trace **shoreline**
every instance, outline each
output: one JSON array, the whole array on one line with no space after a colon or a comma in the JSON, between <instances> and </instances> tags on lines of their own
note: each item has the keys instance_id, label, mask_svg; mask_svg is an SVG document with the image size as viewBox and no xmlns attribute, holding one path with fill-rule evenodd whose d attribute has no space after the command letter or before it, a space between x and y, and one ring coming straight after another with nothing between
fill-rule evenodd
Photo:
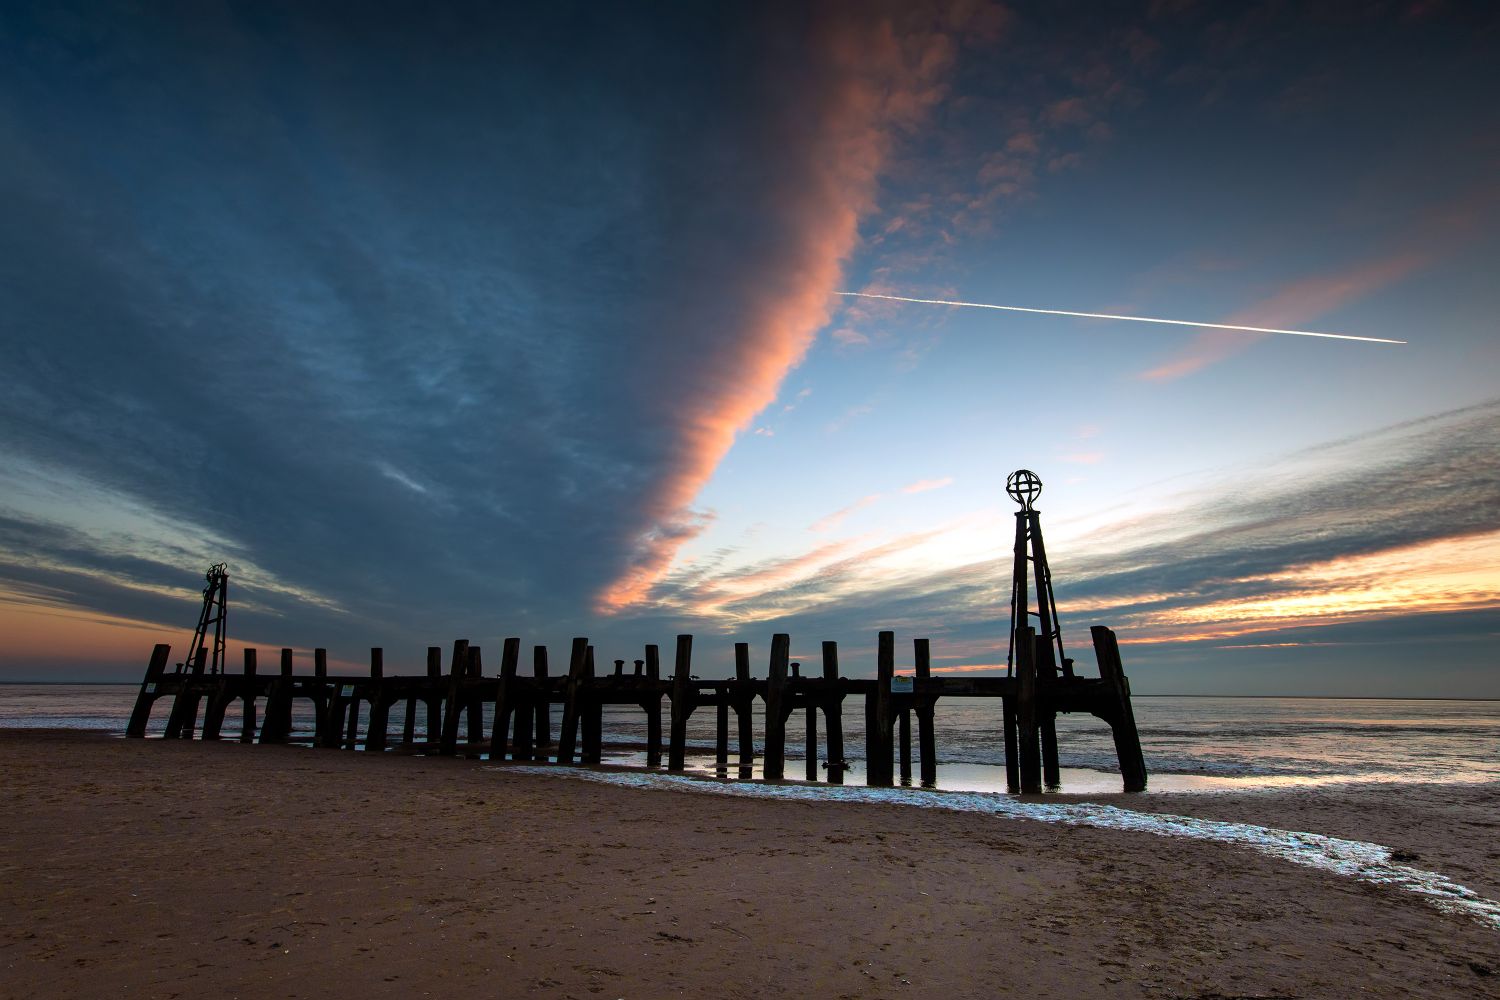
<instances>
[{"instance_id":1,"label":"shoreline","mask_svg":"<svg viewBox=\"0 0 1500 1000\"><path fill-rule=\"evenodd\" d=\"M482 990L517 996L760 996L796 993L835 997L1045 995L1091 997L1349 996L1355 983L1366 996L1500 996L1500 933L1403 893L1216 843L869 802L782 801L632 787L523 774L515 764L196 742L132 741L59 730L0 730L4 992L37 996L116 995L409 996ZM1400 804L1387 795L1263 792L1246 795L1047 795L1045 803L1084 802L1237 821L1383 843L1382 834L1409 834L1397 847L1494 900L1497 867L1474 833L1497 815L1500 788L1490 785L1447 798L1442 789L1411 787Z\"/></svg>"}]
</instances>

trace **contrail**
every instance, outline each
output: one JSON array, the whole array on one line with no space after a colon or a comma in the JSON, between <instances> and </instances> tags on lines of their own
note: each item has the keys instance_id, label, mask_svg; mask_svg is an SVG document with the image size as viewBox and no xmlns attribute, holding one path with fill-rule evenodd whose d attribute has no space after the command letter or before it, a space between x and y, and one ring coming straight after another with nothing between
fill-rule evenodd
<instances>
[{"instance_id":1,"label":"contrail","mask_svg":"<svg viewBox=\"0 0 1500 1000\"><path fill-rule=\"evenodd\" d=\"M925 304L931 304L1027 313L1125 321L1260 333L1293 335L1297 336L1400 345L1408 342L1400 340L1332 333L1248 326L1172 319L1002 305L845 291L835 293L842 296Z\"/></svg>"}]
</instances>

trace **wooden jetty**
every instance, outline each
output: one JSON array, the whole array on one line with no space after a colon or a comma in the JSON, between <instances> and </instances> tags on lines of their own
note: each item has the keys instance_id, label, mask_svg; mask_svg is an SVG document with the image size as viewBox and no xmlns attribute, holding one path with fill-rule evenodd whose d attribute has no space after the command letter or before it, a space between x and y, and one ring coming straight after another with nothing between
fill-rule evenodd
<instances>
[{"instance_id":1,"label":"wooden jetty","mask_svg":"<svg viewBox=\"0 0 1500 1000\"><path fill-rule=\"evenodd\" d=\"M914 758L924 787L937 783L936 701L944 697L998 699L1008 789L1033 794L1061 786L1055 716L1086 712L1110 725L1125 791L1144 791L1147 776L1116 636L1104 625L1091 630L1099 676L1080 677L1064 652L1035 500L1041 480L1020 469L1007 485L1018 502L1010 652L1006 676L933 676L928 638L913 640L912 673L897 676L895 633L879 632L873 678L843 676L836 642L821 643L821 671L805 673L790 658L790 635L774 634L764 677L752 676L749 644L735 643L734 676L704 681L692 673L693 635L677 635L670 674L663 676L658 645L647 645L628 671L624 659L614 659L612 670L598 670L594 647L586 637L572 640L566 674L553 674L546 645L534 646L530 674L520 673L521 639L504 639L497 674L485 675L480 646L456 639L443 670L443 648L428 647L424 672L386 674L383 649L371 648L368 674L330 676L325 649L314 649L312 674L296 672L293 649L280 650L279 671L261 671L256 648L245 648L243 671L230 674L224 655L228 576L222 563L209 570L202 613L185 661L168 671L169 645L155 646L126 732L144 738L156 701L168 700L166 739L220 739L227 710L240 704L240 742L305 743L324 748L595 765L603 761L605 706L638 708L647 721L646 766L680 773L688 764L688 721L699 708L715 711L715 765L726 773L730 767L730 715L734 716L736 773L750 778L755 760L754 719L757 700L763 708L762 773L765 780L785 779L787 731L799 714L805 724L805 780L843 783L846 768L842 707L848 698L863 698L866 782L877 787L911 782ZM300 703L312 710L312 733L294 731L294 708ZM390 732L391 709L404 705L401 733ZM553 706L562 707L561 727L554 743L551 722ZM1034 581L1038 611L1030 611L1030 580ZM911 721L915 716L917 737L914 756ZM663 739L663 702L669 714Z\"/></svg>"},{"instance_id":2,"label":"wooden jetty","mask_svg":"<svg viewBox=\"0 0 1500 1000\"><path fill-rule=\"evenodd\" d=\"M1060 784L1054 719L1058 713L1089 713L1111 726L1126 792L1145 789L1146 774L1115 634L1101 625L1092 629L1099 678L1048 676L1037 671L1039 636L1030 628L1020 630L1015 676L933 676L928 639L913 641L914 673L897 676L894 632L879 633L874 679L841 675L836 642L822 643L822 671L806 675L789 659L790 635L773 635L766 675L751 677L748 643L735 644L735 676L705 681L692 675L692 635L677 636L671 675L662 676L657 645L648 645L630 670L618 659L612 671L596 671L594 648L586 638L573 639L566 675L549 674L547 646L534 646L531 674L518 674L520 638L505 639L498 674L485 675L479 647L458 639L443 670L443 648L429 647L423 673L386 674L383 649L371 648L369 671L358 675L329 674L325 649L313 650L313 672L296 672L293 649L281 649L279 671L262 672L256 648L245 648L242 672L207 673L201 653L190 664L168 671L169 645L155 646L126 732L129 737L144 737L156 702L167 700L166 738L293 744L376 752L402 752L589 765L603 759L605 706L639 707L647 720L646 766L682 772L688 759L687 722L696 710L712 707L716 714L715 763L730 766L730 715L734 716L736 768L746 777L754 763L753 713L757 699L763 705L762 772L766 780L784 779L788 728L800 714L806 725L804 780L841 783L844 777L843 704L850 696L864 699L866 783L879 786L912 781L914 760L923 786L937 783L937 745L933 710L940 697L999 698L1008 788L1030 794ZM293 708L299 700L312 709L312 732L293 731ZM222 733L226 710L240 704L239 733ZM390 732L391 708L405 706L401 732ZM562 707L562 726L554 741L550 730L553 705Z\"/></svg>"}]
</instances>

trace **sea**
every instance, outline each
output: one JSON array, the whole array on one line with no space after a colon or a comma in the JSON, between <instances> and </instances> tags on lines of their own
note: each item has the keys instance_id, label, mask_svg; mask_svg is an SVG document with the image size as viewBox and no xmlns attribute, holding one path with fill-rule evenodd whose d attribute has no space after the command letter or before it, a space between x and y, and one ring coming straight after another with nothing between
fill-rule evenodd
<instances>
[{"instance_id":1,"label":"sea","mask_svg":"<svg viewBox=\"0 0 1500 1000\"><path fill-rule=\"evenodd\" d=\"M1231 791L1396 782L1479 783L1500 781L1500 701L1312 698L1135 696L1134 707L1153 792ZM98 731L122 737L137 690L136 684L0 684L0 728L64 728ZM1000 704L995 699L944 698L935 712L939 789L984 792L1005 790ZM1092 717L1068 715L1057 719L1063 791L1095 794L1120 790L1110 729ZM698 775L757 778L763 719L755 719L756 767L743 774L738 767L737 735L731 722L729 767L714 764L715 715L712 709L701 709L690 719L688 768ZM645 716L635 709L609 708L603 717L607 765L645 769ZM844 712L845 784L863 785L863 712L851 704ZM788 722L786 778L806 776L805 719L799 712ZM304 735L311 734L312 715L299 711L293 726ZM165 722L165 705L160 705L147 735L159 735ZM823 720L820 715L817 775L827 777L822 757ZM225 719L224 734L239 733L239 720L232 713ZM390 732L401 733L402 709L393 709ZM560 709L551 720L554 736L560 727Z\"/></svg>"}]
</instances>

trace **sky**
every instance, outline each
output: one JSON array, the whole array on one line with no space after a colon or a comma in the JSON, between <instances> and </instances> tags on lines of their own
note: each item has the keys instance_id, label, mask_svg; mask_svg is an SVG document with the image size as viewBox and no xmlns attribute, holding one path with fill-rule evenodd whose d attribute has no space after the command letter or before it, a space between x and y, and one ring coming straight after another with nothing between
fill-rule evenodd
<instances>
[{"instance_id":1,"label":"sky","mask_svg":"<svg viewBox=\"0 0 1500 1000\"><path fill-rule=\"evenodd\" d=\"M1500 11L1486 3L1102 3L827 4L87 3L13 1L0 10L0 680L135 680L157 641L187 646L208 564L230 564L230 649L322 646L351 668L382 645L388 672L422 670L427 645L546 643L558 658L573 635L589 636L606 662L694 633L694 673L719 676L744 640L759 671L777 631L811 664L834 638L846 674L873 674L876 632L895 629L903 668L915 637L930 637L937 671L1004 669L1014 520L1006 474L1033 469L1067 651L1091 674L1090 624L1115 627L1135 692L1500 697ZM1331 332L1407 342L1381 344L980 310L840 296L849 291Z\"/></svg>"}]
</instances>

